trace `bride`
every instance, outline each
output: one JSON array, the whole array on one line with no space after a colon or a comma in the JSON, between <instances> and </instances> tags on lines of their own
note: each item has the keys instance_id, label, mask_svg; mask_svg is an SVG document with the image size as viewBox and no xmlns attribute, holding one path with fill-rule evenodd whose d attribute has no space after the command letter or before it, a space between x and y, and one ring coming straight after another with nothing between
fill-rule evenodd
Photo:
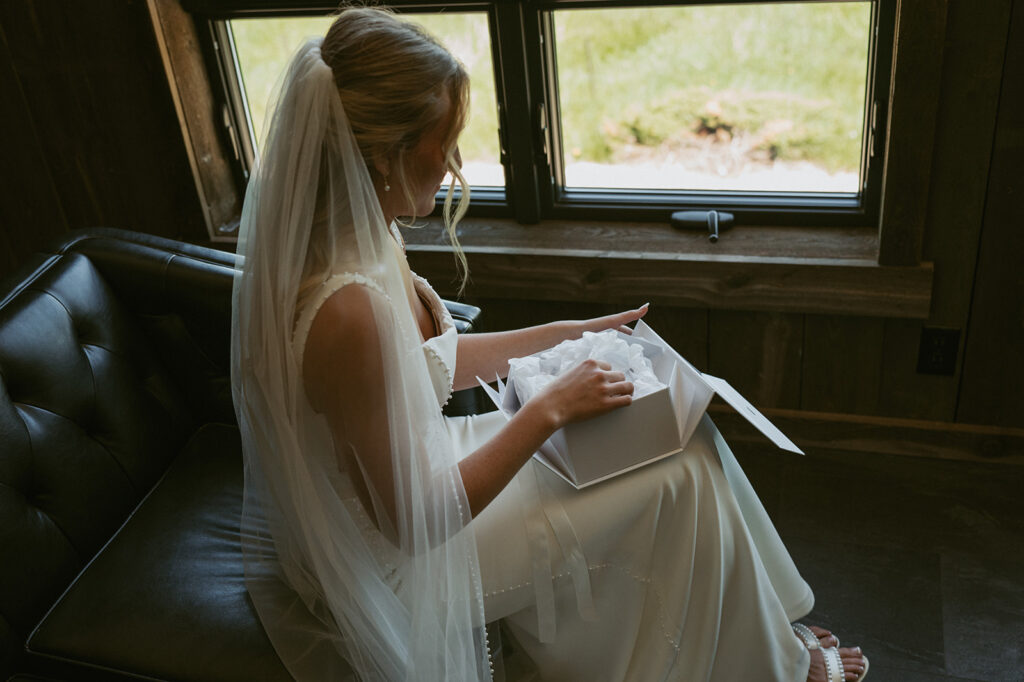
<instances>
[{"instance_id":1,"label":"bride","mask_svg":"<svg viewBox=\"0 0 1024 682\"><path fill-rule=\"evenodd\" d=\"M868 660L824 630L789 624L809 612L814 601L726 443L706 416L684 452L578 492L533 462L531 455L557 428L630 404L633 386L607 365L588 360L551 384L507 422L500 414L448 419L440 412L451 391L508 371L508 358L527 355L590 331L621 328L645 315L646 306L611 316L457 338L451 318L430 285L409 270L396 220L429 213L447 172L464 188L454 212L449 188L444 220L464 276L465 264L454 229L469 200L456 140L465 123L469 85L463 66L420 28L380 9L344 9L323 39L310 40L296 54L282 78L261 157L246 194L239 247L245 263L233 289L232 384L246 461L242 537L248 590L276 651L297 680L489 680L498 632L485 626L499 620L543 680L858 680Z\"/></svg>"}]
</instances>

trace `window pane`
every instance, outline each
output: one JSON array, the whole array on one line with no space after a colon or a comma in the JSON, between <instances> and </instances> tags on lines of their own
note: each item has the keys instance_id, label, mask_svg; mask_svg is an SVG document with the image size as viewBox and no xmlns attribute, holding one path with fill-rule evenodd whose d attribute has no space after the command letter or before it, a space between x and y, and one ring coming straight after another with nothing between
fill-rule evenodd
<instances>
[{"instance_id":1,"label":"window pane","mask_svg":"<svg viewBox=\"0 0 1024 682\"><path fill-rule=\"evenodd\" d=\"M423 25L463 62L471 75L472 95L469 122L460 140L466 180L474 185L504 186L504 175L500 160L497 127L497 111L487 18L484 13L466 13L446 12L442 14L422 14L406 17ZM239 19L230 21L257 147L262 136L267 104L277 80L293 53L308 36L324 36L332 21L333 17L289 18Z\"/></svg>"},{"instance_id":2,"label":"window pane","mask_svg":"<svg viewBox=\"0 0 1024 682\"><path fill-rule=\"evenodd\" d=\"M858 192L871 16L871 2L749 4L745 5L568 10L554 12L565 183L567 187L765 191Z\"/></svg>"},{"instance_id":3,"label":"window pane","mask_svg":"<svg viewBox=\"0 0 1024 682\"><path fill-rule=\"evenodd\" d=\"M308 37L324 35L331 22L329 17L303 18L239 19L229 22L233 37L237 61L249 110L249 114L257 149L262 140L265 118L270 97L289 59Z\"/></svg>"},{"instance_id":4,"label":"window pane","mask_svg":"<svg viewBox=\"0 0 1024 682\"><path fill-rule=\"evenodd\" d=\"M456 13L447 11L439 14L420 14L414 18L436 37L464 64L470 76L471 86L471 101L468 125L458 141L463 159L463 175L472 186L505 186L504 171L500 161L500 156L494 74L487 16L481 13Z\"/></svg>"}]
</instances>

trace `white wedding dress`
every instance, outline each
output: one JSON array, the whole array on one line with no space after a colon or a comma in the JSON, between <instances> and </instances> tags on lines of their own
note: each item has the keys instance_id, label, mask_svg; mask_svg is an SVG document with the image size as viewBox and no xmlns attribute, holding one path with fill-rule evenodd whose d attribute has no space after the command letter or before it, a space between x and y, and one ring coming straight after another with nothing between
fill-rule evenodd
<instances>
[{"instance_id":1,"label":"white wedding dress","mask_svg":"<svg viewBox=\"0 0 1024 682\"><path fill-rule=\"evenodd\" d=\"M788 624L810 612L813 594L800 576L740 466L710 419L706 417L682 452L583 490L576 490L533 459L469 526L475 532L487 621L502 620L535 665L540 679L558 681L678 681L806 680L810 657ZM415 290L432 313L438 334L422 344L440 408L451 394L458 342L453 322L439 297L422 278L414 277ZM347 475L340 473L334 485L393 578L391 585L402 596L401 554L377 531L355 494ZM460 456L468 455L502 428L506 418L497 412L445 420ZM347 285L376 286L360 275L338 274L328 279L297 319L294 344L299 363L314 315L331 294Z\"/></svg>"}]
</instances>

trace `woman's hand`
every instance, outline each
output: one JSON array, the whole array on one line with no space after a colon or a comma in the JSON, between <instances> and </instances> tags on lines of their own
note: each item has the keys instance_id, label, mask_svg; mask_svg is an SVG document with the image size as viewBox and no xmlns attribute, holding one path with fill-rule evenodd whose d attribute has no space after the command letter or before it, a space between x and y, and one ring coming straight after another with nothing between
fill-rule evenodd
<instances>
[{"instance_id":1,"label":"woman's hand","mask_svg":"<svg viewBox=\"0 0 1024 682\"><path fill-rule=\"evenodd\" d=\"M573 422L585 420L632 403L633 383L626 381L623 372L611 371L610 364L592 359L587 359L555 380L529 402L534 403L548 416L555 430Z\"/></svg>"},{"instance_id":2,"label":"woman's hand","mask_svg":"<svg viewBox=\"0 0 1024 682\"><path fill-rule=\"evenodd\" d=\"M610 371L610 364L589 359L557 378L518 410L499 432L458 464L472 515L476 516L508 483L516 473L556 430L570 423L599 415L632 403L633 384L626 381L623 373Z\"/></svg>"},{"instance_id":3,"label":"woman's hand","mask_svg":"<svg viewBox=\"0 0 1024 682\"><path fill-rule=\"evenodd\" d=\"M505 377L509 370L509 358L523 357L552 347L563 341L580 338L585 331L598 332L608 329L614 329L628 334L633 331L626 325L640 319L647 313L649 305L645 304L636 309L586 320L564 320L512 331L468 334L459 336L454 383L455 390L477 386L477 376L491 380L494 376Z\"/></svg>"},{"instance_id":4,"label":"woman's hand","mask_svg":"<svg viewBox=\"0 0 1024 682\"><path fill-rule=\"evenodd\" d=\"M626 325L635 321L643 317L647 312L649 308L649 303L646 303L636 309L630 310L610 315L577 322L580 326L579 335L586 331L593 332L597 332L609 329L613 329L630 335L633 331Z\"/></svg>"},{"instance_id":5,"label":"woman's hand","mask_svg":"<svg viewBox=\"0 0 1024 682\"><path fill-rule=\"evenodd\" d=\"M631 404L634 387L621 372L613 372L609 364L589 358L554 380L520 409L498 434L458 464L472 513L475 517L504 487L531 456L554 432L570 423L585 420ZM458 340L459 355L456 372L469 370L469 376L506 376L509 357L521 357L550 347L566 339L579 338L584 331L601 331L607 329L630 331L625 325L643 317L648 308L646 304L637 309L584 321L561 321L517 331L468 334Z\"/></svg>"}]
</instances>

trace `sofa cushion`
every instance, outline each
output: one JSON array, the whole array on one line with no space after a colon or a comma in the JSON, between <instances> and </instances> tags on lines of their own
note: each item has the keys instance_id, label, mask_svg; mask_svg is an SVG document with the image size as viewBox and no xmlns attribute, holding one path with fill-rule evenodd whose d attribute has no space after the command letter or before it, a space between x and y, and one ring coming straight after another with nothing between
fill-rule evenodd
<instances>
[{"instance_id":1,"label":"sofa cushion","mask_svg":"<svg viewBox=\"0 0 1024 682\"><path fill-rule=\"evenodd\" d=\"M147 498L66 592L28 640L28 652L37 670L70 678L102 673L141 674L152 678L182 680L290 680L259 623L246 591L239 541L239 529L243 487L240 440L236 426L206 425L196 433Z\"/></svg>"},{"instance_id":2,"label":"sofa cushion","mask_svg":"<svg viewBox=\"0 0 1024 682\"><path fill-rule=\"evenodd\" d=\"M72 254L35 263L11 291L0 295L0 671L46 610L155 483L192 432L192 418L183 400L153 355L149 345L86 257Z\"/></svg>"}]
</instances>

